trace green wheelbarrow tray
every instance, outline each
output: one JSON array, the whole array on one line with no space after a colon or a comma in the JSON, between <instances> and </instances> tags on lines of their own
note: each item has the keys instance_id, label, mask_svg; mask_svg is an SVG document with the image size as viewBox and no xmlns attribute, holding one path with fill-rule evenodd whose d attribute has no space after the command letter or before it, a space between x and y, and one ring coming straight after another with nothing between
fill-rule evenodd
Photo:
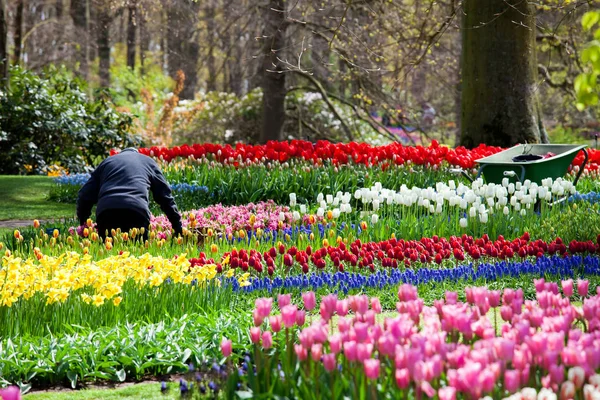
<instances>
[{"instance_id":1,"label":"green wheelbarrow tray","mask_svg":"<svg viewBox=\"0 0 600 400\"><path fill-rule=\"evenodd\" d=\"M527 144L525 145L518 145L490 156L476 160L480 165L476 179L482 176L486 182L500 184L504 178L514 181L518 180L522 183L526 180L540 184L543 179L550 178L555 179L565 176L571 164L579 151L584 151L584 160L576 177L572 184L576 185L588 161L587 145L547 144ZM552 157L529 161L514 162L512 158L526 154L543 156L550 152L556 155ZM473 182L473 178L461 169L451 169L450 172L463 175Z\"/></svg>"},{"instance_id":2,"label":"green wheelbarrow tray","mask_svg":"<svg viewBox=\"0 0 600 400\"><path fill-rule=\"evenodd\" d=\"M571 164L579 151L584 151L584 160L574 181L574 185L576 185L588 161L588 156L585 145L542 144L518 145L490 156L475 161L480 165L477 178L483 175L486 182L500 184L505 177L518 179L522 183L526 180L540 184L543 179L549 178L556 179L565 176ZM515 162L512 158L526 154L542 156L552 152L554 156L536 160Z\"/></svg>"}]
</instances>

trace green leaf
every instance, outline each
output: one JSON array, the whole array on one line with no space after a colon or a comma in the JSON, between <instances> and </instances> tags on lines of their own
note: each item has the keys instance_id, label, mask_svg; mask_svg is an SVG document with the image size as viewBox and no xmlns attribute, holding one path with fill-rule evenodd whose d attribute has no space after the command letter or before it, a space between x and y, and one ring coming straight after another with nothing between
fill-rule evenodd
<instances>
[{"instance_id":1,"label":"green leaf","mask_svg":"<svg viewBox=\"0 0 600 400\"><path fill-rule=\"evenodd\" d=\"M122 369L117 371L116 370L116 375L119 381L120 382L124 382L126 378L126 373L124 369Z\"/></svg>"},{"instance_id":2,"label":"green leaf","mask_svg":"<svg viewBox=\"0 0 600 400\"><path fill-rule=\"evenodd\" d=\"M67 373L67 377L69 380L73 389L75 389L77 385L78 376L76 372L72 371L68 371Z\"/></svg>"},{"instance_id":3,"label":"green leaf","mask_svg":"<svg viewBox=\"0 0 600 400\"><path fill-rule=\"evenodd\" d=\"M585 13L582 18L582 25L584 30L589 31L594 25L600 21L600 13L599 13L595 11L591 11L586 13Z\"/></svg>"},{"instance_id":4,"label":"green leaf","mask_svg":"<svg viewBox=\"0 0 600 400\"><path fill-rule=\"evenodd\" d=\"M235 391L236 395L241 399L248 399L253 398L253 393L250 391Z\"/></svg>"},{"instance_id":5,"label":"green leaf","mask_svg":"<svg viewBox=\"0 0 600 400\"><path fill-rule=\"evenodd\" d=\"M181 361L184 363L189 359L192 353L192 350L188 348L186 348L183 353Z\"/></svg>"}]
</instances>

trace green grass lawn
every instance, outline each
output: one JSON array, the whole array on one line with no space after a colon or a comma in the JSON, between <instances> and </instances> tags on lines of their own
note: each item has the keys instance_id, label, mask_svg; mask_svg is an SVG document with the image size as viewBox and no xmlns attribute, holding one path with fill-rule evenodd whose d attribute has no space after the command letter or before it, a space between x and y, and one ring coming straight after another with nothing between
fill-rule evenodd
<instances>
[{"instance_id":1,"label":"green grass lawn","mask_svg":"<svg viewBox=\"0 0 600 400\"><path fill-rule=\"evenodd\" d=\"M43 219L50 219L72 217L75 215L75 206L71 204L65 204L54 202L47 200L50 189L54 183L50 177L40 176L0 176L0 221L16 219L24 220Z\"/></svg>"},{"instance_id":2,"label":"green grass lawn","mask_svg":"<svg viewBox=\"0 0 600 400\"><path fill-rule=\"evenodd\" d=\"M176 385L172 384L168 393L164 394L160 393L160 383L156 382L150 383L143 383L115 389L103 389L81 390L76 391L72 390L68 390L53 392L42 392L25 395L23 399L32 400L108 400L124 399L137 400L173 400L179 398Z\"/></svg>"}]
</instances>

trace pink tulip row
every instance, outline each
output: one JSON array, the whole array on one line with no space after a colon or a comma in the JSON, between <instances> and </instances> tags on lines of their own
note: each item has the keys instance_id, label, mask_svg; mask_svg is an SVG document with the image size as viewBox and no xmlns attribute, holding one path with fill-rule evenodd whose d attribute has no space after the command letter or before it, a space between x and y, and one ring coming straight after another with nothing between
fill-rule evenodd
<instances>
[{"instance_id":1,"label":"pink tulip row","mask_svg":"<svg viewBox=\"0 0 600 400\"><path fill-rule=\"evenodd\" d=\"M284 221L292 221L292 215L287 206L278 206L272 201L267 202L251 203L246 205L238 206L231 206L215 205L183 213L182 218L183 226L191 229L192 221L195 220L194 225L198 227L216 230L222 230L227 234L240 230L263 229L268 229L277 230L279 226L279 221L282 213L284 217ZM165 216L153 216L151 220L151 230L171 230L171 224ZM253 225L250 227L250 220L254 220ZM287 227L288 223L284 223L282 227Z\"/></svg>"},{"instance_id":2,"label":"pink tulip row","mask_svg":"<svg viewBox=\"0 0 600 400\"><path fill-rule=\"evenodd\" d=\"M600 286L596 295L589 295L589 281L578 280L576 290L584 299L582 306L572 305L570 298L575 292L575 282L568 280L558 283L535 280L536 300L525 300L522 290L506 289L502 292L476 287L466 289L466 302L459 302L457 292L447 292L444 300L437 300L430 308L418 297L417 288L407 284L400 286L398 293L397 312L380 323L382 308L379 299L362 295L339 299L333 294L323 296L318 306L314 292L302 293L303 307L292 304L290 295L279 295L277 303L279 313L273 312L273 298L257 298L253 314L254 326L250 331L251 342L266 349L273 347L278 332L284 329L297 335L294 350L298 363L320 363L330 374L336 374L339 366L344 370L357 368L370 380L393 378L399 390L413 389L417 396L478 399L488 395L513 399L529 399L538 379L542 387L540 399L568 399L585 392L585 399L600 399L600 377L596 373L600 367ZM314 309L318 309L319 315L310 324L306 324L307 314ZM230 343L225 339L222 348L227 357L231 352ZM500 328L496 323L498 312L503 322ZM446 383L443 388L440 384L442 377ZM591 384L584 389L586 378Z\"/></svg>"}]
</instances>

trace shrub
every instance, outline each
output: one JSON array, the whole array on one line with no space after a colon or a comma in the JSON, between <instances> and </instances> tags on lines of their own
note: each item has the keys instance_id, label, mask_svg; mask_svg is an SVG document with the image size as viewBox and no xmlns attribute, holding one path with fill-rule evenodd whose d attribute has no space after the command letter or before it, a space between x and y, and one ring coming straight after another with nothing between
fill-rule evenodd
<instances>
[{"instance_id":1,"label":"shrub","mask_svg":"<svg viewBox=\"0 0 600 400\"><path fill-rule=\"evenodd\" d=\"M0 174L37 174L47 172L48 165L57 164L73 172L83 171L108 155L111 148L118 147L138 146L141 142L138 136L132 134L132 125L133 119L131 115L117 112L102 94L98 99L91 100L78 83L59 71L52 69L40 75L15 67L11 71L10 90L0 92L0 151L3 155L3 161L0 165Z\"/></svg>"}]
</instances>

